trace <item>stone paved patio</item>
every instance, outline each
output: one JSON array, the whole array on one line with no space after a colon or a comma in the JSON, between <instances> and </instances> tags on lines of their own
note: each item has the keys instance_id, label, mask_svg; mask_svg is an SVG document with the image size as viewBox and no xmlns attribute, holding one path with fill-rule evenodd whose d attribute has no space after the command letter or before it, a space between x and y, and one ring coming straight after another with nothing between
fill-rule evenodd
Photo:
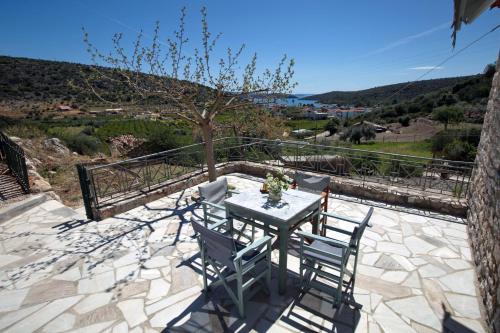
<instances>
[{"instance_id":1,"label":"stone paved patio","mask_svg":"<svg viewBox=\"0 0 500 333\"><path fill-rule=\"evenodd\" d=\"M273 332L302 331L367 332L443 332L443 319L446 326L458 332L483 332L482 317L465 225L460 221L450 222L451 216L444 220L407 212L376 208L372 221L374 226L364 233L354 300L363 306L359 311L346 306L333 309L329 295L312 290L304 295L298 295L297 260L291 248L289 258L288 293L280 297L274 289L269 297L261 292L248 302L247 318L242 320L222 288L214 290L207 296L203 295L197 244L193 238L189 220L192 214L200 213L190 199L194 188L99 222L86 221L83 216L55 201L48 201L16 218L0 224L0 332L11 332L169 332L201 331L206 332L239 331ZM368 210L368 206L333 197L330 208L337 213L359 218ZM229 175L229 182L239 190L261 186L254 179L240 175ZM277 286L275 271L272 284Z\"/></svg>"}]
</instances>

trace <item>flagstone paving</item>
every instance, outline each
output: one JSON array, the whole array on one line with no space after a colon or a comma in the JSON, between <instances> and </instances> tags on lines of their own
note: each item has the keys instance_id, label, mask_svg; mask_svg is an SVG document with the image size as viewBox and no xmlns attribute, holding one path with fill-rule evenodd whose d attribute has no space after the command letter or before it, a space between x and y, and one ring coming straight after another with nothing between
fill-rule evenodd
<instances>
[{"instance_id":1,"label":"flagstone paving","mask_svg":"<svg viewBox=\"0 0 500 333\"><path fill-rule=\"evenodd\" d=\"M214 331L296 332L309 331L366 332L442 332L444 320L477 332L483 332L481 310L465 224L450 217L440 219L419 215L416 210L399 211L376 207L372 220L374 226L365 232L362 242L354 300L362 306L361 311L345 305L338 309L332 307L332 297L313 289L303 295L298 292L298 260L292 247L289 252L289 269L288 290L285 295L278 295L274 287L270 296L259 293L248 302L247 318L239 319L235 308L222 288L205 295L201 291L202 284L198 249L189 221L192 214L200 215L200 210L190 198L197 188L192 188L99 222L88 221L78 212L72 210L55 201L48 201L13 219L0 224L0 332L157 332ZM330 204L332 212L362 219L369 206L333 197ZM228 176L229 183L239 190L259 187L261 183L250 177L236 174ZM276 287L276 270L272 282ZM273 251L274 262L278 254Z\"/></svg>"}]
</instances>

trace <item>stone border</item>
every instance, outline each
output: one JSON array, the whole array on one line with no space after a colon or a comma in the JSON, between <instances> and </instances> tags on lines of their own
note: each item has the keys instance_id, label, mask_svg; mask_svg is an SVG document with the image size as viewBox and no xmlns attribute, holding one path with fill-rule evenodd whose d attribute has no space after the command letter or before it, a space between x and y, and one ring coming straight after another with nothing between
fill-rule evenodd
<instances>
[{"instance_id":1,"label":"stone border","mask_svg":"<svg viewBox=\"0 0 500 333\"><path fill-rule=\"evenodd\" d=\"M352 179L346 179L341 177L331 176L332 193L339 194L396 205L432 211L459 217L466 217L467 207L465 200L454 200L442 195L430 194L426 192L373 183L357 181ZM138 191L134 193L132 197L117 201L98 209L93 208L94 215L99 220L119 214L176 192L184 190L208 180L208 172L193 172L176 179L163 183L156 189L147 193ZM284 170L290 177L296 171L252 162L244 162L233 162L217 165L218 176L234 173L241 173L263 178L270 171Z\"/></svg>"},{"instance_id":2,"label":"stone border","mask_svg":"<svg viewBox=\"0 0 500 333\"><path fill-rule=\"evenodd\" d=\"M53 192L43 192L45 193L29 196L21 201L13 203L0 209L0 223L7 221L14 218L35 207L41 204L46 201L51 200L58 199L57 195Z\"/></svg>"}]
</instances>

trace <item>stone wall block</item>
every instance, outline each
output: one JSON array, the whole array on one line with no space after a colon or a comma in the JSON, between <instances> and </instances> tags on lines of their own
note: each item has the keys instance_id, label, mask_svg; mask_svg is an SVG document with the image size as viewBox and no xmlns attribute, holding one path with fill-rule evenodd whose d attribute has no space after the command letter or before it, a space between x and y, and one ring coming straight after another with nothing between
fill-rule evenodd
<instances>
[{"instance_id":1,"label":"stone wall block","mask_svg":"<svg viewBox=\"0 0 500 333\"><path fill-rule=\"evenodd\" d=\"M475 161L476 165L471 175L471 185L467 198L469 207L468 216L468 227L473 257L478 275L480 295L482 296L485 309L488 328L492 333L500 333L500 283L499 279L500 273L500 188L500 90L500 55L497 64L497 72L494 77L484 120L481 137Z\"/></svg>"}]
</instances>

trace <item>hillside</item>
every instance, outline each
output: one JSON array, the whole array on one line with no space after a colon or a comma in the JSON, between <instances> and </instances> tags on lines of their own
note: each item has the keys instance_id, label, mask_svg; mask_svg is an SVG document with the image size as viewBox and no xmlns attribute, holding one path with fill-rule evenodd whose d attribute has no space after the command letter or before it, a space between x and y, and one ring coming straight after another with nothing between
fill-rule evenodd
<instances>
[{"instance_id":1,"label":"hillside","mask_svg":"<svg viewBox=\"0 0 500 333\"><path fill-rule=\"evenodd\" d=\"M351 105L372 106L379 104L392 104L410 100L420 95L429 93L461 83L479 76L477 75L469 76L446 78L417 81L413 82L411 86L394 96L395 93L408 84L408 82L376 87L364 90L354 91L334 91L305 97L304 100L316 100L322 103L329 104Z\"/></svg>"},{"instance_id":2,"label":"hillside","mask_svg":"<svg viewBox=\"0 0 500 333\"><path fill-rule=\"evenodd\" d=\"M398 122L401 117L408 117L412 119L423 117L429 117L435 108L446 106L452 106L461 109L464 114L465 122L482 123L492 82L493 72L489 71L481 75L472 76L467 79L453 85L434 91L416 96L415 98L394 104L387 104L377 108L372 112L361 115L361 119L384 123L389 123Z\"/></svg>"},{"instance_id":3,"label":"hillside","mask_svg":"<svg viewBox=\"0 0 500 333\"><path fill-rule=\"evenodd\" d=\"M65 62L0 56L0 103L6 105L29 105L30 103L34 105L60 103L74 103L78 105L102 104L102 100L87 89L78 88L85 87L84 78L92 72L91 66L87 65ZM126 103L137 98L131 92L127 85L116 83L110 84L110 80L101 83L106 92L102 97L108 101ZM119 78L111 68L99 68L106 76ZM150 101L154 103L159 101Z\"/></svg>"},{"instance_id":4,"label":"hillside","mask_svg":"<svg viewBox=\"0 0 500 333\"><path fill-rule=\"evenodd\" d=\"M73 80L77 82L82 82L82 75L89 71L89 66L72 63L64 62L0 56L0 102L13 102L17 101L30 102L53 102L68 101L80 103L90 101L97 101L97 97L68 85L69 80ZM113 87L108 96L125 94L125 90L122 90L117 87Z\"/></svg>"}]
</instances>

